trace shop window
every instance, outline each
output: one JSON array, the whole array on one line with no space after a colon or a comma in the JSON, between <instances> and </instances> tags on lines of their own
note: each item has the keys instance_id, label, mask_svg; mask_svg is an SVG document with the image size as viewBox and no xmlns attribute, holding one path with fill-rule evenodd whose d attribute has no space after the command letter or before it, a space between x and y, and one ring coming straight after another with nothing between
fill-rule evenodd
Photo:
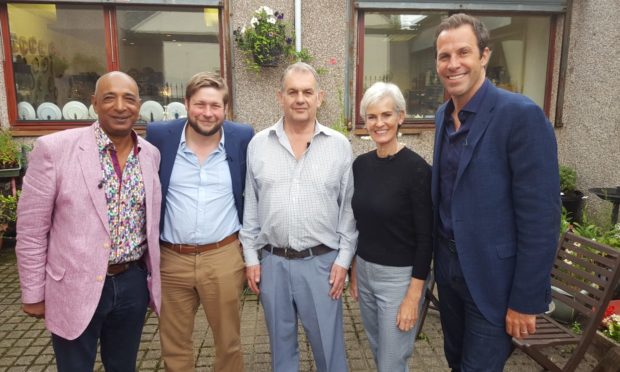
<instances>
[{"instance_id":1,"label":"shop window","mask_svg":"<svg viewBox=\"0 0 620 372\"><path fill-rule=\"evenodd\" d=\"M363 26L363 33L360 31L359 46L362 68L358 69L357 100L357 126L363 126L363 122L359 115L359 102L365 90L376 81L389 81L398 85L406 99L407 107L406 125L432 125L436 108L447 99L435 68L435 52L434 39L435 31L442 19L448 16L449 12L368 12L360 13L360 22ZM477 15L489 30L491 35L490 46L492 53L487 70L487 76L495 85L508 90L521 93L529 97L544 108L547 95L548 56L550 48L550 35L552 15L510 15L504 16L492 15Z\"/></svg>"},{"instance_id":2,"label":"shop window","mask_svg":"<svg viewBox=\"0 0 620 372\"><path fill-rule=\"evenodd\" d=\"M142 100L141 121L146 122L185 116L183 101L186 81L195 73L206 70L220 73L222 64L220 49L220 13L218 8L154 6L105 6L98 4L80 4L54 3L38 4L10 3L0 7L3 31L10 33L10 44L4 48L11 55L10 68L5 70L8 107L11 124L21 127L61 126L92 123L97 117L90 104L96 81L105 72L115 70L125 71L138 82Z\"/></svg>"}]
</instances>

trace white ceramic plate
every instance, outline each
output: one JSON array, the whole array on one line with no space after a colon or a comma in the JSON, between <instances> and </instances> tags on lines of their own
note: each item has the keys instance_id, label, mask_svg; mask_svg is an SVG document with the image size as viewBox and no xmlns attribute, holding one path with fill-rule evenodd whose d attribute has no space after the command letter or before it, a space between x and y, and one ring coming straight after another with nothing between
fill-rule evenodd
<instances>
[{"instance_id":1,"label":"white ceramic plate","mask_svg":"<svg viewBox=\"0 0 620 372\"><path fill-rule=\"evenodd\" d=\"M39 105L37 109L37 117L41 120L62 120L62 113L60 109L56 104L49 102L44 102Z\"/></svg>"},{"instance_id":2,"label":"white ceramic plate","mask_svg":"<svg viewBox=\"0 0 620 372\"><path fill-rule=\"evenodd\" d=\"M147 122L158 121L163 120L164 116L164 109L161 104L155 101L150 100L142 103L140 111L140 115L141 119Z\"/></svg>"},{"instance_id":3,"label":"white ceramic plate","mask_svg":"<svg viewBox=\"0 0 620 372\"><path fill-rule=\"evenodd\" d=\"M98 120L98 116L94 109L93 105L91 104L88 109L89 117L96 120L97 118Z\"/></svg>"},{"instance_id":4,"label":"white ceramic plate","mask_svg":"<svg viewBox=\"0 0 620 372\"><path fill-rule=\"evenodd\" d=\"M89 115L88 108L82 103L78 101L69 101L62 107L62 112L64 119L69 120L82 120L87 119Z\"/></svg>"},{"instance_id":5,"label":"white ceramic plate","mask_svg":"<svg viewBox=\"0 0 620 372\"><path fill-rule=\"evenodd\" d=\"M166 108L168 119L175 119L187 117L187 112L184 104L183 104L179 102L172 102L168 104Z\"/></svg>"},{"instance_id":6,"label":"white ceramic plate","mask_svg":"<svg viewBox=\"0 0 620 372\"><path fill-rule=\"evenodd\" d=\"M22 120L36 120L36 112L33 106L28 102L23 101L18 103L17 108L18 106L18 118Z\"/></svg>"}]
</instances>

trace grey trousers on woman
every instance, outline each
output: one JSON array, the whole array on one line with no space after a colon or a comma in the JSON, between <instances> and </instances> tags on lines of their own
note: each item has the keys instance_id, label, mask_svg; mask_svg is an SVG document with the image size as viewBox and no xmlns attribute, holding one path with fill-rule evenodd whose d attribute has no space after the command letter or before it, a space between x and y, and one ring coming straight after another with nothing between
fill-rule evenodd
<instances>
[{"instance_id":1,"label":"grey trousers on woman","mask_svg":"<svg viewBox=\"0 0 620 372\"><path fill-rule=\"evenodd\" d=\"M400 305L406 293L411 281L412 267L397 267L380 265L368 262L356 255L356 274L361 315L365 330L376 365L379 372L408 372L407 362L413 351L416 331L420 321L410 331L404 332L398 329L396 320ZM422 295L418 308L418 320L426 298Z\"/></svg>"}]
</instances>

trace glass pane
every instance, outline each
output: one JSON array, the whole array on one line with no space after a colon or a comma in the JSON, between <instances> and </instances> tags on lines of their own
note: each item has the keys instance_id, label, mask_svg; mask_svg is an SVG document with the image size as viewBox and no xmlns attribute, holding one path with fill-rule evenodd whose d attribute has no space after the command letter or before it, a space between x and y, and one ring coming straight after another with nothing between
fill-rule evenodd
<instances>
[{"instance_id":1,"label":"glass pane","mask_svg":"<svg viewBox=\"0 0 620 372\"><path fill-rule=\"evenodd\" d=\"M443 101L443 89L435 71L435 59L434 36L436 27L448 13L417 13L413 14L397 13L382 13L365 13L364 66L364 90L377 81L389 81L399 86L407 103L407 119L411 120L420 119L432 119L437 108Z\"/></svg>"},{"instance_id":2,"label":"glass pane","mask_svg":"<svg viewBox=\"0 0 620 372\"><path fill-rule=\"evenodd\" d=\"M391 81L399 86L407 102L407 120L433 119L435 111L443 101L444 90L436 74L434 38L435 31L442 18L447 17L447 13L374 13L370 12L365 14L364 57L363 86L364 90L376 81ZM530 16L496 17L484 16L480 18L490 31L492 56L487 69L487 77L499 87L527 95L542 107L544 103L550 23L550 16Z\"/></svg>"},{"instance_id":3,"label":"glass pane","mask_svg":"<svg viewBox=\"0 0 620 372\"><path fill-rule=\"evenodd\" d=\"M11 49L18 109L18 121L29 120L93 120L88 110L96 79L106 71L106 58L103 13L102 7L93 6L58 4L8 4L9 27L11 35Z\"/></svg>"},{"instance_id":4,"label":"glass pane","mask_svg":"<svg viewBox=\"0 0 620 372\"><path fill-rule=\"evenodd\" d=\"M550 30L550 16L514 16L512 17L480 17L481 21L487 26L491 35L491 47L492 53L487 70L487 77L499 87L526 95L543 108L544 103Z\"/></svg>"},{"instance_id":5,"label":"glass pane","mask_svg":"<svg viewBox=\"0 0 620 372\"><path fill-rule=\"evenodd\" d=\"M183 114L182 109L179 115L178 105L173 105L175 109L166 110L167 105L172 102L183 102L186 81L196 73L202 71L220 72L219 21L217 8L193 8L171 9L118 7L117 12L117 20L120 69L133 77L138 83L143 104L141 111L142 120L149 121L175 118Z\"/></svg>"}]
</instances>

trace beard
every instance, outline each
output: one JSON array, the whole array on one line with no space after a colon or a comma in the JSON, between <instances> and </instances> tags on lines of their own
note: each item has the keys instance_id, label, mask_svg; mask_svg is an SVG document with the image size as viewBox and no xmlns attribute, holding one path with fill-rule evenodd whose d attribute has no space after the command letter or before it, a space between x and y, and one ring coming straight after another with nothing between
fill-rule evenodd
<instances>
[{"instance_id":1,"label":"beard","mask_svg":"<svg viewBox=\"0 0 620 372\"><path fill-rule=\"evenodd\" d=\"M203 136L207 136L209 137L219 133L220 129L222 128L223 122L221 122L215 125L212 129L208 130L206 130L200 127L197 122L192 120L188 117L187 121L188 121L189 126L197 133Z\"/></svg>"}]
</instances>

